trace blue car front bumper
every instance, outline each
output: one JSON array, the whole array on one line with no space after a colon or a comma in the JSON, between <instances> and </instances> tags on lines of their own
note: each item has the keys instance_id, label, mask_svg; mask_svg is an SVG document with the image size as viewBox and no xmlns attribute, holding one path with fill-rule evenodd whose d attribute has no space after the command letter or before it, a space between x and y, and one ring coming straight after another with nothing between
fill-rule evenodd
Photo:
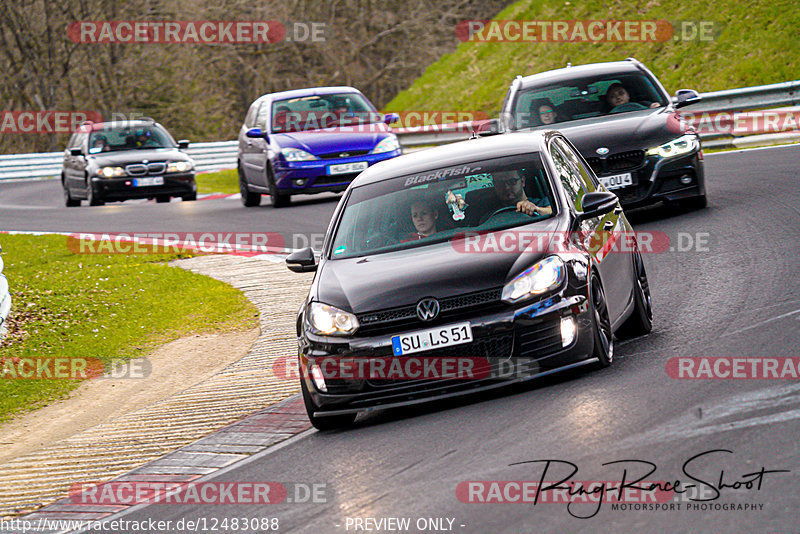
<instances>
[{"instance_id":1,"label":"blue car front bumper","mask_svg":"<svg viewBox=\"0 0 800 534\"><path fill-rule=\"evenodd\" d=\"M313 193L327 191L343 191L361 171L336 174L331 174L330 170L331 166L364 162L371 166L378 162L396 157L401 154L401 149L378 154L368 154L344 158L326 159L298 162L276 161L274 167L275 182L279 191L284 194Z\"/></svg>"}]
</instances>

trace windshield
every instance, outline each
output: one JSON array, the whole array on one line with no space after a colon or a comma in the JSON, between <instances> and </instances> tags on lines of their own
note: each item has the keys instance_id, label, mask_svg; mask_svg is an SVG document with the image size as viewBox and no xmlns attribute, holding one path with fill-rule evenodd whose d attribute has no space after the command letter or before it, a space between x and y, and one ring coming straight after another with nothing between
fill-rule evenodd
<instances>
[{"instance_id":1,"label":"windshield","mask_svg":"<svg viewBox=\"0 0 800 534\"><path fill-rule=\"evenodd\" d=\"M346 125L376 123L382 121L382 116L362 95L355 93L341 93L315 96L309 96L291 99L275 101L272 105L272 132L288 132L305 131Z\"/></svg>"},{"instance_id":2,"label":"windshield","mask_svg":"<svg viewBox=\"0 0 800 534\"><path fill-rule=\"evenodd\" d=\"M331 246L330 258L337 259L405 249L445 241L467 231L488 231L526 224L552 216L553 195L545 174L539 152L520 156L493 159L431 170L354 188L349 196Z\"/></svg>"},{"instance_id":3,"label":"windshield","mask_svg":"<svg viewBox=\"0 0 800 534\"><path fill-rule=\"evenodd\" d=\"M140 127L109 127L98 130L92 131L89 138L89 154L138 149L173 148L176 144L169 134L161 128L155 125L149 125Z\"/></svg>"},{"instance_id":4,"label":"windshield","mask_svg":"<svg viewBox=\"0 0 800 534\"><path fill-rule=\"evenodd\" d=\"M557 82L544 82L540 85L527 87L516 94L511 113L511 130L545 126L587 118L611 115L665 106L667 102L650 78L638 73L630 73L567 79Z\"/></svg>"}]
</instances>

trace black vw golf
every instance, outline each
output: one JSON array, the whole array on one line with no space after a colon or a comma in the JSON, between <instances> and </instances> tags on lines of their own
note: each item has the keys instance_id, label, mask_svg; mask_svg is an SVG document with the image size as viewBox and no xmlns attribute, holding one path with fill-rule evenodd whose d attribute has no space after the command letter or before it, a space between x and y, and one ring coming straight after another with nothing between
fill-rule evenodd
<instances>
[{"instance_id":1,"label":"black vw golf","mask_svg":"<svg viewBox=\"0 0 800 534\"><path fill-rule=\"evenodd\" d=\"M423 402L477 392L571 368L612 364L614 334L630 336L646 333L651 327L650 293L642 259L617 197L600 184L590 167L563 135L553 131L513 134L470 140L406 155L370 167L351 183L334 213L319 261L310 248L295 252L285 261L296 272L317 271L308 296L297 318L302 393L311 422L320 430L352 424L358 412Z\"/></svg>"}]
</instances>

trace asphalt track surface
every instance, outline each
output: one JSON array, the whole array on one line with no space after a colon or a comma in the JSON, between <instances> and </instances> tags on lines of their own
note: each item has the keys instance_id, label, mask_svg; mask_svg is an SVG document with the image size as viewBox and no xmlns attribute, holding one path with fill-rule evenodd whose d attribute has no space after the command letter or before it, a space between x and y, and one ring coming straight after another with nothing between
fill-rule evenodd
<instances>
[{"instance_id":1,"label":"asphalt track surface","mask_svg":"<svg viewBox=\"0 0 800 534\"><path fill-rule=\"evenodd\" d=\"M601 371L565 374L515 389L419 408L375 412L359 419L352 430L324 433L309 431L271 450L211 475L215 481L326 483L326 502L261 505L155 505L135 507L122 515L122 520L222 520L226 518L279 518L280 532L365 532L353 528L356 518L410 518L411 532L426 531L415 523L421 518L452 518L452 531L469 533L572 532L796 532L800 521L800 449L798 443L800 416L800 380L677 380L666 374L667 360L681 356L772 358L797 357L800 338L800 197L797 179L800 146L708 155L706 163L709 208L683 214L660 206L628 214L637 230L666 232L675 250L645 256L655 310L653 333L645 337L617 344L614 366ZM57 182L0 184L0 229L66 231L222 230L323 232L335 204L335 197L303 199L289 209L274 210L269 206L246 210L231 200L162 205L144 203L69 210L61 207ZM620 481L627 466L628 480L647 471L635 460L652 462L658 468L647 480L694 482L682 470L705 482L675 501L675 510L613 510L611 503L574 505L559 503L466 504L457 498L456 488L463 481L539 481L545 464L524 462L547 459L573 463L578 469L571 481ZM723 488L719 497L704 503L688 500L715 497L709 486L751 480L762 469L791 471L763 474L760 487ZM543 479L558 480L570 474L566 464L553 462ZM698 234L707 234L707 245L683 251L676 249ZM756 506L756 510L727 509L739 505ZM627 459L628 464L602 464Z\"/></svg>"}]
</instances>

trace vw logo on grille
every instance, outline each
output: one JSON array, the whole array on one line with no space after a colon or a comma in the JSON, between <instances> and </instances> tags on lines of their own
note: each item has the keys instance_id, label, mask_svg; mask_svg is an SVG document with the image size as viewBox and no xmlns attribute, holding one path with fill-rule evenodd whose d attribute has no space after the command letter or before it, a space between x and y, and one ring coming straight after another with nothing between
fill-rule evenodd
<instances>
[{"instance_id":1,"label":"vw logo on grille","mask_svg":"<svg viewBox=\"0 0 800 534\"><path fill-rule=\"evenodd\" d=\"M416 309L417 316L423 321L430 321L436 318L440 311L440 303L434 298L424 298L417 304Z\"/></svg>"},{"instance_id":2,"label":"vw logo on grille","mask_svg":"<svg viewBox=\"0 0 800 534\"><path fill-rule=\"evenodd\" d=\"M602 157L603 157L609 154L609 149L605 147L601 147L596 149L596 153Z\"/></svg>"}]
</instances>

